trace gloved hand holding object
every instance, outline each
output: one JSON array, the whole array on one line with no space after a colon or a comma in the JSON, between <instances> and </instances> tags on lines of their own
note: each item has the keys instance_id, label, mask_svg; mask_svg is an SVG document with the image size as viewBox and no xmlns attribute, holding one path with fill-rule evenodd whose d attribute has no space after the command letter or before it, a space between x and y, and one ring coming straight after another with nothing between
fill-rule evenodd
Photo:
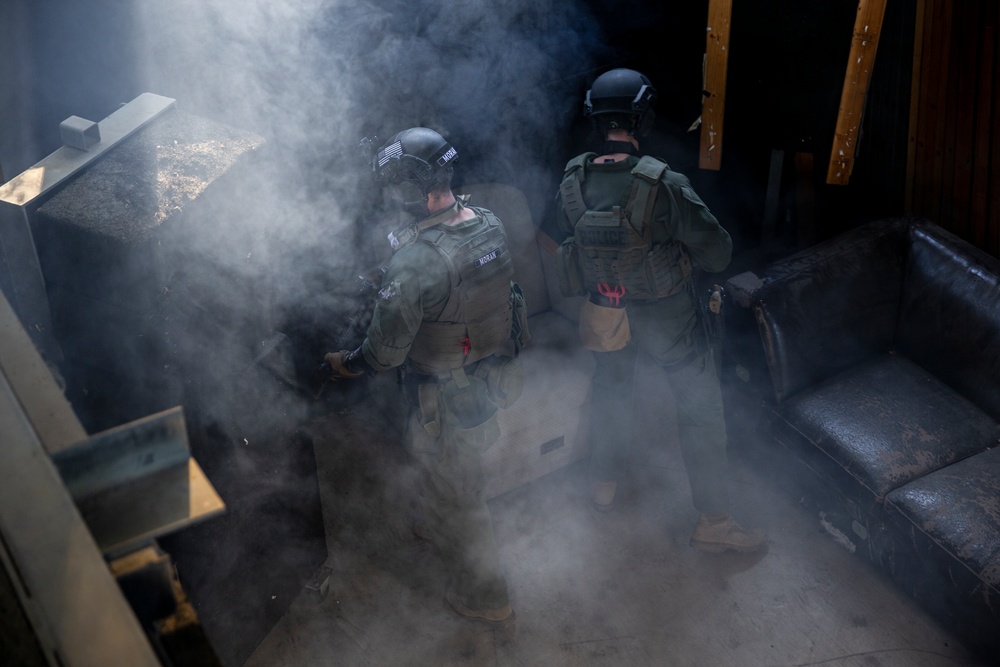
<instances>
[{"instance_id":1,"label":"gloved hand holding object","mask_svg":"<svg viewBox=\"0 0 1000 667\"><path fill-rule=\"evenodd\" d=\"M359 350L353 351L342 350L342 351L328 353L323 357L328 364L333 379L356 379L365 375L364 370L352 370L350 366L352 361L354 361L358 355Z\"/></svg>"}]
</instances>

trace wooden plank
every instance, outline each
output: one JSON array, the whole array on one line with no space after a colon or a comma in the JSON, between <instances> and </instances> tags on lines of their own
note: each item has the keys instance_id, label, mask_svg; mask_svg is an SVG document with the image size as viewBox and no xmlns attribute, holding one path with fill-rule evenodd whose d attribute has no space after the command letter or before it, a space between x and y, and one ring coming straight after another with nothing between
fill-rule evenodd
<instances>
[{"instance_id":1,"label":"wooden plank","mask_svg":"<svg viewBox=\"0 0 1000 667\"><path fill-rule=\"evenodd\" d=\"M774 241L778 225L777 219L780 201L784 159L784 151L776 149L771 151L771 156L762 227L762 244L767 245Z\"/></svg>"},{"instance_id":2,"label":"wooden plank","mask_svg":"<svg viewBox=\"0 0 1000 667\"><path fill-rule=\"evenodd\" d=\"M86 433L49 367L39 353L6 297L0 291L0 375L8 378L11 384L19 387L18 398L21 409L49 453L71 445L86 438Z\"/></svg>"},{"instance_id":3,"label":"wooden plank","mask_svg":"<svg viewBox=\"0 0 1000 667\"><path fill-rule=\"evenodd\" d=\"M934 99L929 102L934 107L933 124L929 129L930 133L928 164L930 169L926 184L928 203L925 215L937 222L941 222L942 184L946 129L949 122L947 114L947 102L954 93L954 82L951 78L950 58L952 53L952 25L954 14L954 6L947 0L938 0L941 7L941 20L935 27L938 32L937 50L939 63L936 72L938 84Z\"/></svg>"},{"instance_id":4,"label":"wooden plank","mask_svg":"<svg viewBox=\"0 0 1000 667\"><path fill-rule=\"evenodd\" d=\"M866 99L887 0L860 0L858 7L851 48L849 56L827 176L827 184L847 185L854 165L854 159Z\"/></svg>"},{"instance_id":5,"label":"wooden plank","mask_svg":"<svg viewBox=\"0 0 1000 667\"><path fill-rule=\"evenodd\" d=\"M732 0L709 0L706 46L705 75L700 144L699 167L703 169L717 170L721 167L723 127L730 32L731 8Z\"/></svg>"},{"instance_id":6,"label":"wooden plank","mask_svg":"<svg viewBox=\"0 0 1000 667\"><path fill-rule=\"evenodd\" d=\"M919 112L914 184L914 213L923 216L930 217L930 205L934 198L930 192L933 167L933 145L939 99L945 94L940 88L942 77L940 71L944 56L941 52L942 35L940 29L947 6L947 0L927 0L928 4L925 23L922 65L920 75Z\"/></svg>"},{"instance_id":7,"label":"wooden plank","mask_svg":"<svg viewBox=\"0 0 1000 667\"><path fill-rule=\"evenodd\" d=\"M978 102L976 106L975 131L975 144L973 162L970 210L973 223L973 243L979 247L988 250L989 239L995 238L996 230L991 228L991 222L988 216L988 199L992 182L994 190L1000 188L1000 164L990 162L990 152L996 144L996 135L999 129L994 122L997 88L995 79L997 71L998 52L996 46L996 35L998 19L997 3L989 2L984 8L982 19L981 46L979 53Z\"/></svg>"},{"instance_id":8,"label":"wooden plank","mask_svg":"<svg viewBox=\"0 0 1000 667\"><path fill-rule=\"evenodd\" d=\"M991 124L990 122L991 137L988 142L990 149L988 181L986 185L988 189L988 210L987 237L984 248L994 256L1000 257L1000 85L994 80L992 84L993 103ZM993 62L994 72L1000 72L1000 46L995 46L994 58Z\"/></svg>"},{"instance_id":9,"label":"wooden plank","mask_svg":"<svg viewBox=\"0 0 1000 667\"><path fill-rule=\"evenodd\" d=\"M178 466L191 459L182 407L176 407L99 433L71 446L56 451L48 448L68 490L75 500L150 476L164 469Z\"/></svg>"},{"instance_id":10,"label":"wooden plank","mask_svg":"<svg viewBox=\"0 0 1000 667\"><path fill-rule=\"evenodd\" d=\"M30 622L49 664L70 666L129 665L157 667L161 665L135 615L109 571L106 562L76 508L20 400L22 379L0 374L0 536L0 569L16 575L11 577L19 601ZM14 314L0 293L0 315L5 321ZM38 355L34 348L26 349L25 354Z\"/></svg>"},{"instance_id":11,"label":"wooden plank","mask_svg":"<svg viewBox=\"0 0 1000 667\"><path fill-rule=\"evenodd\" d=\"M956 8L956 34L966 37L953 40L953 55L950 62L951 70L950 80L955 81L954 94L949 96L948 115L942 176L942 206L941 221L955 233L966 240L972 241L975 224L969 219L975 134L977 74L979 67L977 60L979 44L981 3L963 3Z\"/></svg>"},{"instance_id":12,"label":"wooden plank","mask_svg":"<svg viewBox=\"0 0 1000 667\"><path fill-rule=\"evenodd\" d=\"M913 212L915 208L914 196L917 158L918 154L918 130L920 106L921 76L923 65L923 59L925 16L928 9L928 0L917 0L915 11L914 42L911 73L911 82L908 137L906 169L904 188L904 211Z\"/></svg>"},{"instance_id":13,"label":"wooden plank","mask_svg":"<svg viewBox=\"0 0 1000 667\"><path fill-rule=\"evenodd\" d=\"M813 153L807 152L797 152L794 156L796 181L795 180L797 232L797 249L803 249L816 243L819 239L817 228L815 210L815 162Z\"/></svg>"}]
</instances>

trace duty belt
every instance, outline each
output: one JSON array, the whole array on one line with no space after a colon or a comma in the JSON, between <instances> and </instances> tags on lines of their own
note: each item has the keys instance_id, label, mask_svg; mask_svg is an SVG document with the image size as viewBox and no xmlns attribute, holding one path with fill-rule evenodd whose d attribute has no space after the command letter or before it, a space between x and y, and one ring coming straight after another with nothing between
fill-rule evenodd
<instances>
[{"instance_id":1,"label":"duty belt","mask_svg":"<svg viewBox=\"0 0 1000 667\"><path fill-rule=\"evenodd\" d=\"M475 362L447 372L435 374L421 373L408 368L405 372L405 380L412 383L417 384L438 383L442 384L454 378L457 371L462 371L465 375L470 375L474 374L482 360L477 360Z\"/></svg>"}]
</instances>

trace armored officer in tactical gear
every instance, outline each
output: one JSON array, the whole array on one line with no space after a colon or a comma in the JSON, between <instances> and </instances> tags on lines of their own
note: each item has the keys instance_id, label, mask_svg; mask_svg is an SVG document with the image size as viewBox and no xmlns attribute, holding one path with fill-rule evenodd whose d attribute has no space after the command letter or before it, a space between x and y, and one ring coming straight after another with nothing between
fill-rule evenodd
<instances>
[{"instance_id":1,"label":"armored officer in tactical gear","mask_svg":"<svg viewBox=\"0 0 1000 667\"><path fill-rule=\"evenodd\" d=\"M721 391L711 349L705 338L694 288L694 271L721 272L730 263L732 243L729 235L690 186L687 177L672 171L664 161L639 154L639 139L653 126L656 92L647 77L632 69L614 69L599 76L587 93L584 110L602 143L598 152L584 153L568 162L558 195L557 224L565 239L559 248L560 288L567 295L588 295L580 316L581 344L596 352L590 439L593 505L601 510L613 509L629 446L635 437L632 397L637 352L641 349L666 370L676 398L680 444L699 520L691 540L692 546L707 551L755 551L766 543L762 534L742 528L729 514L727 444Z\"/></svg>"},{"instance_id":2,"label":"armored officer in tactical gear","mask_svg":"<svg viewBox=\"0 0 1000 667\"><path fill-rule=\"evenodd\" d=\"M522 329L523 299L513 277L512 263L502 222L487 209L475 207L452 193L450 183L457 151L436 131L418 126L399 133L370 155L374 174L413 219L388 236L394 253L384 275L367 336L357 349L326 354L334 377L351 378L399 367L408 408L407 448L420 469L422 509L428 533L453 576L445 598L458 613L477 620L509 624L514 618L494 538L490 513L485 500L481 456L499 437L496 413L519 395L517 350L527 339Z\"/></svg>"}]
</instances>

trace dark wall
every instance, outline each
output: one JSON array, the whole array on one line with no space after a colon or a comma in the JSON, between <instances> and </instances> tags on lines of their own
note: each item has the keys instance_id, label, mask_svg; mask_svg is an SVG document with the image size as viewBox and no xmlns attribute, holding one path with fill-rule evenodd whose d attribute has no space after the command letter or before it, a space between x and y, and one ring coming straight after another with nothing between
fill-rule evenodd
<instances>
[{"instance_id":1,"label":"dark wall","mask_svg":"<svg viewBox=\"0 0 1000 667\"><path fill-rule=\"evenodd\" d=\"M435 124L445 129L463 156L460 178L505 180L524 188L538 219L548 214L556 176L566 158L585 145L588 128L580 113L580 98L594 76L613 66L629 66L646 71L661 92L658 132L645 147L688 175L745 248L758 244L771 150L813 154L818 237L827 236L864 218L902 210L894 175L901 173L900 138L905 142L913 2L889 3L855 177L847 188L823 184L856 9L854 0L823 2L780 1L733 4L722 171L717 173L697 170L698 131L686 131L700 112L707 1L618 3L607 0L537 3L479 3L451 9L384 0L341 7L334 1L308 18L310 37L298 36L296 68L272 66L274 78L313 79L310 86L271 82L274 98L297 99L276 110L311 108L313 161L316 169L357 170L348 138L395 132L410 124ZM275 114L224 118L248 92L237 77L228 91L224 73L212 78L201 70L234 66L224 58L178 61L178 70L151 78L143 69L143 60L168 61L191 44L152 43L135 35L144 17L131 0L96 0L84 4L57 0L13 0L0 9L6 24L26 23L26 38L5 43L2 61L24 63L25 68L2 69L4 89L14 89L21 108L33 109L29 119L4 105L4 127L31 125L16 139L6 138L8 155L0 158L8 177L24 169L26 152L36 161L58 146L58 122L72 114L98 120L145 90L178 97L181 107L222 121L271 122ZM223 53L246 35L219 29L212 47ZM331 83L347 73L366 83L342 90ZM246 128L276 135L283 129L275 126ZM212 83L211 95L197 87ZM354 104L332 103L349 96ZM21 79L30 70L30 87Z\"/></svg>"},{"instance_id":2,"label":"dark wall","mask_svg":"<svg viewBox=\"0 0 1000 667\"><path fill-rule=\"evenodd\" d=\"M775 245L766 254L773 255L828 237L874 218L902 213L914 14L914 2L888 2L852 181L848 186L827 186L825 180L857 8L857 1L811 2L775 0L765 3L733 3L726 95L722 166L719 172L697 169L700 132L687 130L700 113L707 2L616 3L609 0L589 0L608 37L600 52L601 68L624 66L644 70L660 91L658 134L647 142L648 151L666 158L673 168L685 173L734 236L738 250L752 250L762 243ZM761 238L771 156L776 149L785 152L778 205L777 238ZM796 170L796 153L813 171ZM585 123L577 117L577 137L586 136Z\"/></svg>"}]
</instances>

